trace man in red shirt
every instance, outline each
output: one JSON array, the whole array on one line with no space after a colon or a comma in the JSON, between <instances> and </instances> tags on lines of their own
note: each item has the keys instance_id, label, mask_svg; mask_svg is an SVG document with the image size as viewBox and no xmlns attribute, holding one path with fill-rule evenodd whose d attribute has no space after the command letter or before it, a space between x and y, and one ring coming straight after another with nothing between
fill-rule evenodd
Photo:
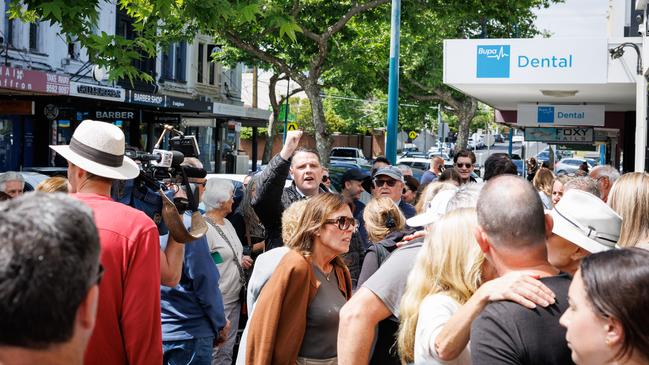
<instances>
[{"instance_id":1,"label":"man in red shirt","mask_svg":"<svg viewBox=\"0 0 649 365\"><path fill-rule=\"evenodd\" d=\"M160 252L158 231L153 221L142 212L123 204L113 201L110 197L112 181L132 179L139 175L139 168L133 160L124 156L125 138L120 128L105 122L86 120L81 123L75 131L68 146L49 146L68 161L68 178L76 197L92 209L100 238L101 251L100 260L106 271L99 287L100 292L96 324L85 355L84 364L114 365L119 364L162 364L160 302Z\"/></svg>"}]
</instances>

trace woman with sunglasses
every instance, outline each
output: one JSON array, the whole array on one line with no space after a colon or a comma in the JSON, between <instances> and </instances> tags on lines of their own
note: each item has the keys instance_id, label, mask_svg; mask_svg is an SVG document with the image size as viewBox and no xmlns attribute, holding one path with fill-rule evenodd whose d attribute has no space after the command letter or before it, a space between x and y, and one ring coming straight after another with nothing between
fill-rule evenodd
<instances>
[{"instance_id":1,"label":"woman with sunglasses","mask_svg":"<svg viewBox=\"0 0 649 365\"><path fill-rule=\"evenodd\" d=\"M290 250L284 257L259 295L252 318L247 339L246 364L306 364L313 360L320 364L337 364L337 335L340 309L351 296L352 292L351 276L340 255L348 251L350 242L357 225L348 204L340 194L322 193L309 199L295 233L287 244Z\"/></svg>"}]
</instances>

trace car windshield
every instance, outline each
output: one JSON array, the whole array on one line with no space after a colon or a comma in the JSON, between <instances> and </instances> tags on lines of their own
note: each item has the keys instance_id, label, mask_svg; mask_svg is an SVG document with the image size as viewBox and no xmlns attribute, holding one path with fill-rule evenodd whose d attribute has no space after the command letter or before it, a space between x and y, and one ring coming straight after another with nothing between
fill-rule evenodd
<instances>
[{"instance_id":1,"label":"car windshield","mask_svg":"<svg viewBox=\"0 0 649 365\"><path fill-rule=\"evenodd\" d=\"M346 157L355 158L356 156L356 152L355 150L347 149L336 149L331 151L331 156L338 157Z\"/></svg>"}]
</instances>

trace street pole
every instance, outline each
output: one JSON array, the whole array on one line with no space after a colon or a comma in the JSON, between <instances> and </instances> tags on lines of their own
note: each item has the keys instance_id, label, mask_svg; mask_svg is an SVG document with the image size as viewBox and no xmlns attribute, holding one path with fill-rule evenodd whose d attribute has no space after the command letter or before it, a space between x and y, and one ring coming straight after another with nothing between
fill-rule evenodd
<instances>
[{"instance_id":1,"label":"street pole","mask_svg":"<svg viewBox=\"0 0 649 365\"><path fill-rule=\"evenodd\" d=\"M438 133L438 137L439 143L438 141L438 146L443 152L442 145L443 145L444 133L441 114L441 104L438 104L437 113Z\"/></svg>"},{"instance_id":2,"label":"street pole","mask_svg":"<svg viewBox=\"0 0 649 365\"><path fill-rule=\"evenodd\" d=\"M289 105L290 84L290 78L288 78L287 81L286 103L285 110L284 121L284 125L283 144L284 144L286 139L288 123Z\"/></svg>"},{"instance_id":3,"label":"street pole","mask_svg":"<svg viewBox=\"0 0 649 365\"><path fill-rule=\"evenodd\" d=\"M634 172L645 172L645 155L647 143L647 79L641 74L636 76L636 119L635 142L635 157Z\"/></svg>"},{"instance_id":4,"label":"street pole","mask_svg":"<svg viewBox=\"0 0 649 365\"><path fill-rule=\"evenodd\" d=\"M400 14L401 0L392 0L391 23L390 57L389 64L389 77L388 100L386 157L392 164L396 164L396 150L398 127L398 99L399 77L400 27Z\"/></svg>"}]
</instances>

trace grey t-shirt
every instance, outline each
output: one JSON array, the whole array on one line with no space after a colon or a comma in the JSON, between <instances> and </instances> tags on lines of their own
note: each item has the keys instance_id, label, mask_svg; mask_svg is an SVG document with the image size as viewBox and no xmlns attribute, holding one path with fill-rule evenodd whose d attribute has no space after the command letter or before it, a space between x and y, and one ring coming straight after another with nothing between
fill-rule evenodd
<instances>
[{"instance_id":1,"label":"grey t-shirt","mask_svg":"<svg viewBox=\"0 0 649 365\"><path fill-rule=\"evenodd\" d=\"M327 359L337 356L337 339L339 320L339 314L341 307L345 304L346 300L343 294L340 290L335 271L331 271L328 277L323 274L316 265L312 265L316 279L321 283L315 296L309 305L307 311L307 325L302 344L299 352L299 356L308 358L319 359Z\"/></svg>"},{"instance_id":2,"label":"grey t-shirt","mask_svg":"<svg viewBox=\"0 0 649 365\"><path fill-rule=\"evenodd\" d=\"M555 293L555 304L546 308L529 309L510 301L491 302L472 323L470 344L472 364L508 364L555 365L573 364L570 351L565 340L566 329L559 325L559 319L568 307L567 296L571 279L566 273L557 276L542 278L542 282Z\"/></svg>"},{"instance_id":3,"label":"grey t-shirt","mask_svg":"<svg viewBox=\"0 0 649 365\"><path fill-rule=\"evenodd\" d=\"M385 305L398 321L399 316L399 305L406 286L407 278L415 262L417 255L422 247L423 241L416 241L394 251L388 258L379 268L362 286L373 292Z\"/></svg>"}]
</instances>

